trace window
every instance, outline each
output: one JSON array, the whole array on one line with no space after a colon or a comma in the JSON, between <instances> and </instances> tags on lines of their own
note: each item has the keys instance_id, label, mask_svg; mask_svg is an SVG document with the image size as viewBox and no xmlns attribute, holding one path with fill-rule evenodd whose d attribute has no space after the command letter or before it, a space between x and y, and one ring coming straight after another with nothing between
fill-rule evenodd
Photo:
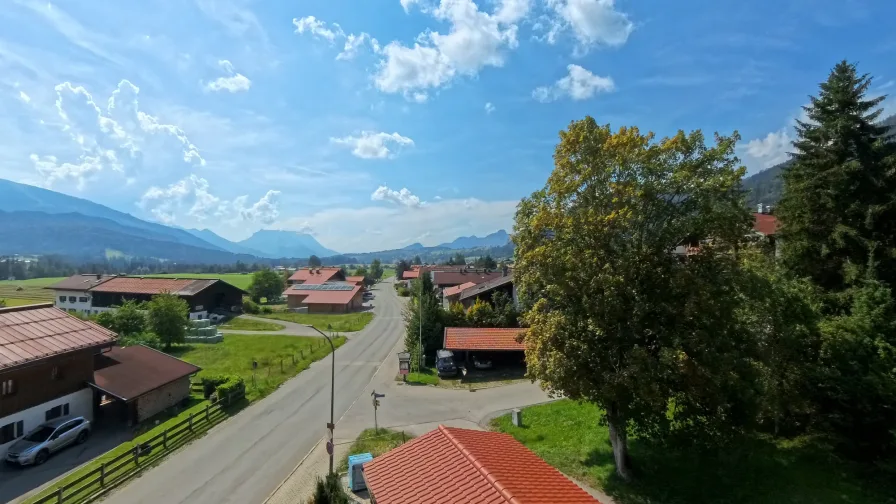
<instances>
[{"instance_id":1,"label":"window","mask_svg":"<svg viewBox=\"0 0 896 504\"><path fill-rule=\"evenodd\" d=\"M4 380L0 386L0 395L6 396L11 395L15 393L15 382L10 379L8 380Z\"/></svg>"},{"instance_id":2,"label":"window","mask_svg":"<svg viewBox=\"0 0 896 504\"><path fill-rule=\"evenodd\" d=\"M59 301L63 303L65 303L67 298L65 297L67 296L59 296Z\"/></svg>"},{"instance_id":3,"label":"window","mask_svg":"<svg viewBox=\"0 0 896 504\"><path fill-rule=\"evenodd\" d=\"M68 300L71 303L75 303L76 301L76 297L74 296L70 296L69 295Z\"/></svg>"},{"instance_id":4,"label":"window","mask_svg":"<svg viewBox=\"0 0 896 504\"><path fill-rule=\"evenodd\" d=\"M45 416L45 421L49 421L69 414L69 403L64 403L66 404L58 405L46 411Z\"/></svg>"},{"instance_id":5,"label":"window","mask_svg":"<svg viewBox=\"0 0 896 504\"><path fill-rule=\"evenodd\" d=\"M79 299L77 300L82 303L86 303L89 299L89 298L85 296L77 298Z\"/></svg>"},{"instance_id":6,"label":"window","mask_svg":"<svg viewBox=\"0 0 896 504\"><path fill-rule=\"evenodd\" d=\"M24 434L24 429L23 420L18 420L20 421L7 424L0 427L0 444L4 444L16 439Z\"/></svg>"}]
</instances>

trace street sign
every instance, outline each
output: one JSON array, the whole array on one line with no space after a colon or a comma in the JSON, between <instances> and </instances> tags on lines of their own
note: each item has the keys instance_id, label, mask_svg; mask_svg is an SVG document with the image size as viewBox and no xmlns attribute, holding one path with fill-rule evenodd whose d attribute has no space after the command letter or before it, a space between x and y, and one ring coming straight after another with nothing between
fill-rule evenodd
<instances>
[{"instance_id":1,"label":"street sign","mask_svg":"<svg viewBox=\"0 0 896 504\"><path fill-rule=\"evenodd\" d=\"M373 397L376 398L384 398L385 396L385 394L376 393L375 390L372 394Z\"/></svg>"},{"instance_id":2,"label":"street sign","mask_svg":"<svg viewBox=\"0 0 896 504\"><path fill-rule=\"evenodd\" d=\"M332 439L326 442L326 449L328 454L331 455L333 454L333 448L334 448Z\"/></svg>"}]
</instances>

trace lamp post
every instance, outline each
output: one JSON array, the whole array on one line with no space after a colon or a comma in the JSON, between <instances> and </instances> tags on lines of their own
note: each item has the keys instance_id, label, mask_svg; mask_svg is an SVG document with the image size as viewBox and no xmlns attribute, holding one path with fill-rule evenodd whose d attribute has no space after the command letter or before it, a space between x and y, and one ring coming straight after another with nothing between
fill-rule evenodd
<instances>
[{"instance_id":1,"label":"lamp post","mask_svg":"<svg viewBox=\"0 0 896 504\"><path fill-rule=\"evenodd\" d=\"M330 413L330 421L328 424L329 436L330 438L328 442L332 444L328 446L329 458L329 473L332 474L334 470L334 446L332 445L334 442L334 431L335 427L334 422L334 408L335 386L335 347L331 338L321 331L312 325L306 325L323 336L329 343L331 347L332 362L331 367L331 390ZM332 330L332 326L328 324L328 330Z\"/></svg>"}]
</instances>

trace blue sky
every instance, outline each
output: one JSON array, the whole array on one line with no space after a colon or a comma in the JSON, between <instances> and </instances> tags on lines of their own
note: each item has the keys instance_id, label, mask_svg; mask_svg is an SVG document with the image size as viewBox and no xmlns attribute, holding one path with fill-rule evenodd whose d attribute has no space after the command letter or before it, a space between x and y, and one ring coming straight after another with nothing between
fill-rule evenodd
<instances>
[{"instance_id":1,"label":"blue sky","mask_svg":"<svg viewBox=\"0 0 896 504\"><path fill-rule=\"evenodd\" d=\"M186 227L207 227L235 241L263 228L309 231L328 247L344 252L394 248L418 241L430 246L460 236L510 229L517 200L542 186L549 174L558 131L586 114L612 126L635 125L663 136L680 129L742 134L737 154L752 173L784 160L800 109L837 61L847 58L875 77L873 95L896 91L896 3L870 0L759 0L754 2L593 0L348 0L305 1L197 0L121 2L8 0L0 12L0 176L86 198L144 218Z\"/></svg>"}]
</instances>

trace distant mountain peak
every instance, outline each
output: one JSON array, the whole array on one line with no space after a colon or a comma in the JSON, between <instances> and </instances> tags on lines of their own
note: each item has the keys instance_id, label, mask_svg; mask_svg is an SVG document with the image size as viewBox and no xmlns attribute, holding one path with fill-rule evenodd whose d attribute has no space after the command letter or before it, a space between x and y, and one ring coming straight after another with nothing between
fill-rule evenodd
<instances>
[{"instance_id":1,"label":"distant mountain peak","mask_svg":"<svg viewBox=\"0 0 896 504\"><path fill-rule=\"evenodd\" d=\"M510 236L503 228L481 238L474 235L465 237L460 237L449 243L444 243L438 246L453 249L464 249L482 247L498 247L506 245L510 240Z\"/></svg>"},{"instance_id":2,"label":"distant mountain peak","mask_svg":"<svg viewBox=\"0 0 896 504\"><path fill-rule=\"evenodd\" d=\"M336 251L326 248L315 239L312 235L295 231L263 229L257 231L250 237L237 243L237 245L257 250L266 256L275 258L284 257L308 257L312 255L323 257L338 255Z\"/></svg>"}]
</instances>

